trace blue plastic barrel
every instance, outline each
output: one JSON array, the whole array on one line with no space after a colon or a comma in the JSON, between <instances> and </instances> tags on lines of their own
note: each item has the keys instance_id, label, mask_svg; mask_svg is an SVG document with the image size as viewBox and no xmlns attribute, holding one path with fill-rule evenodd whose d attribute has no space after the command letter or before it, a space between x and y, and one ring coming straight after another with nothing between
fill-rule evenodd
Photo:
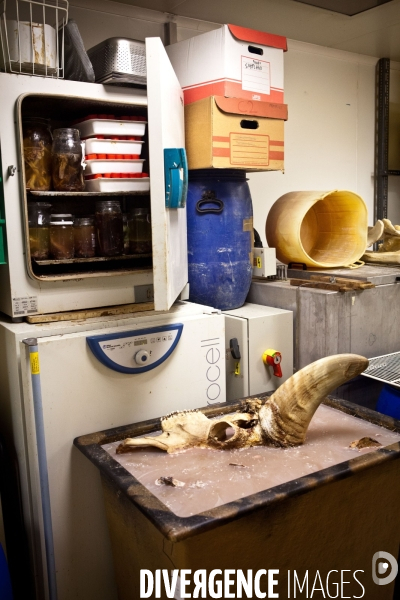
<instances>
[{"instance_id":1,"label":"blue plastic barrel","mask_svg":"<svg viewBox=\"0 0 400 600\"><path fill-rule=\"evenodd\" d=\"M245 172L237 170L222 169L189 171L187 207L189 285L189 299L194 302L211 306L223 310L238 308L243 305L249 290L252 276L253 214L251 196Z\"/></svg>"},{"instance_id":2,"label":"blue plastic barrel","mask_svg":"<svg viewBox=\"0 0 400 600\"><path fill-rule=\"evenodd\" d=\"M0 546L0 600L12 600L13 597L9 572L6 558L1 543Z\"/></svg>"},{"instance_id":3,"label":"blue plastic barrel","mask_svg":"<svg viewBox=\"0 0 400 600\"><path fill-rule=\"evenodd\" d=\"M400 389L392 386L388 384L385 384L380 394L376 408L377 411L392 417L400 420Z\"/></svg>"}]
</instances>

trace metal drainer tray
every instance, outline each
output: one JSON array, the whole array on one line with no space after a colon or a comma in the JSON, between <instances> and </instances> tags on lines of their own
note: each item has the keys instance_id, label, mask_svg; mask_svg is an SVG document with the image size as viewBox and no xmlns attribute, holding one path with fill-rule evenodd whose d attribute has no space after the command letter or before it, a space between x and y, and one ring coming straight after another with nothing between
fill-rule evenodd
<instances>
[{"instance_id":1,"label":"metal drainer tray","mask_svg":"<svg viewBox=\"0 0 400 600\"><path fill-rule=\"evenodd\" d=\"M367 377L390 384L391 385L400 388L400 352L397 352L369 359L369 367L361 374Z\"/></svg>"}]
</instances>

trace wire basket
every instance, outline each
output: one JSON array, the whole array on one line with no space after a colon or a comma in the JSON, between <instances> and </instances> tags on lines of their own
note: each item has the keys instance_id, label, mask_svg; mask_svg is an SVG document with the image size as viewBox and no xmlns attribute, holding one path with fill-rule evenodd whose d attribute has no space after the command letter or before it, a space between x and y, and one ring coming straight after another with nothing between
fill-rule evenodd
<instances>
[{"instance_id":1,"label":"wire basket","mask_svg":"<svg viewBox=\"0 0 400 600\"><path fill-rule=\"evenodd\" d=\"M62 78L64 73L64 28L68 20L68 0L0 0L0 70L12 73L57 78Z\"/></svg>"}]
</instances>

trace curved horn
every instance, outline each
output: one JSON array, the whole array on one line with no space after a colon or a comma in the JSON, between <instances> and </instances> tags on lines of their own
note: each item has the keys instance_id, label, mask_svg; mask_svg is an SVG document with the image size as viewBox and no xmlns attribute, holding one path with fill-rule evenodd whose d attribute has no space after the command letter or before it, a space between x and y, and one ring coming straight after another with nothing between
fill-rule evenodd
<instances>
[{"instance_id":1,"label":"curved horn","mask_svg":"<svg viewBox=\"0 0 400 600\"><path fill-rule=\"evenodd\" d=\"M369 364L368 358L353 354L340 354L323 358L305 367L296 373L280 386L261 408L259 412L260 424L266 441L281 446L289 446L303 444L309 424L316 410L324 398L337 387L363 372Z\"/></svg>"},{"instance_id":2,"label":"curved horn","mask_svg":"<svg viewBox=\"0 0 400 600\"><path fill-rule=\"evenodd\" d=\"M384 223L382 220L378 220L374 226L372 227L368 227L367 247L371 246L374 243L380 239L383 235L385 227L384 228Z\"/></svg>"}]
</instances>

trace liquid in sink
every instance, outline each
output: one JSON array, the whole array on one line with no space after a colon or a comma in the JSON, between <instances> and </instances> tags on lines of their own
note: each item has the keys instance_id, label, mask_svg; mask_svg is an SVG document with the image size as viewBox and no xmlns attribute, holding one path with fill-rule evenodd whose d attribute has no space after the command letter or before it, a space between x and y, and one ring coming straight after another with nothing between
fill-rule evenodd
<instances>
[{"instance_id":1,"label":"liquid in sink","mask_svg":"<svg viewBox=\"0 0 400 600\"><path fill-rule=\"evenodd\" d=\"M352 442L364 437L370 437L384 446L400 441L400 435L386 429L327 406L321 405L317 410L311 422L304 445L285 449L261 446L237 450L218 450L194 448L175 454L169 454L154 448L137 448L127 454L115 454L119 441L102 446L106 451L172 511L179 517L188 517L310 474L376 450L376 446L358 450L349 447ZM186 485L182 486L159 485L158 479L163 477L171 477Z\"/></svg>"}]
</instances>

